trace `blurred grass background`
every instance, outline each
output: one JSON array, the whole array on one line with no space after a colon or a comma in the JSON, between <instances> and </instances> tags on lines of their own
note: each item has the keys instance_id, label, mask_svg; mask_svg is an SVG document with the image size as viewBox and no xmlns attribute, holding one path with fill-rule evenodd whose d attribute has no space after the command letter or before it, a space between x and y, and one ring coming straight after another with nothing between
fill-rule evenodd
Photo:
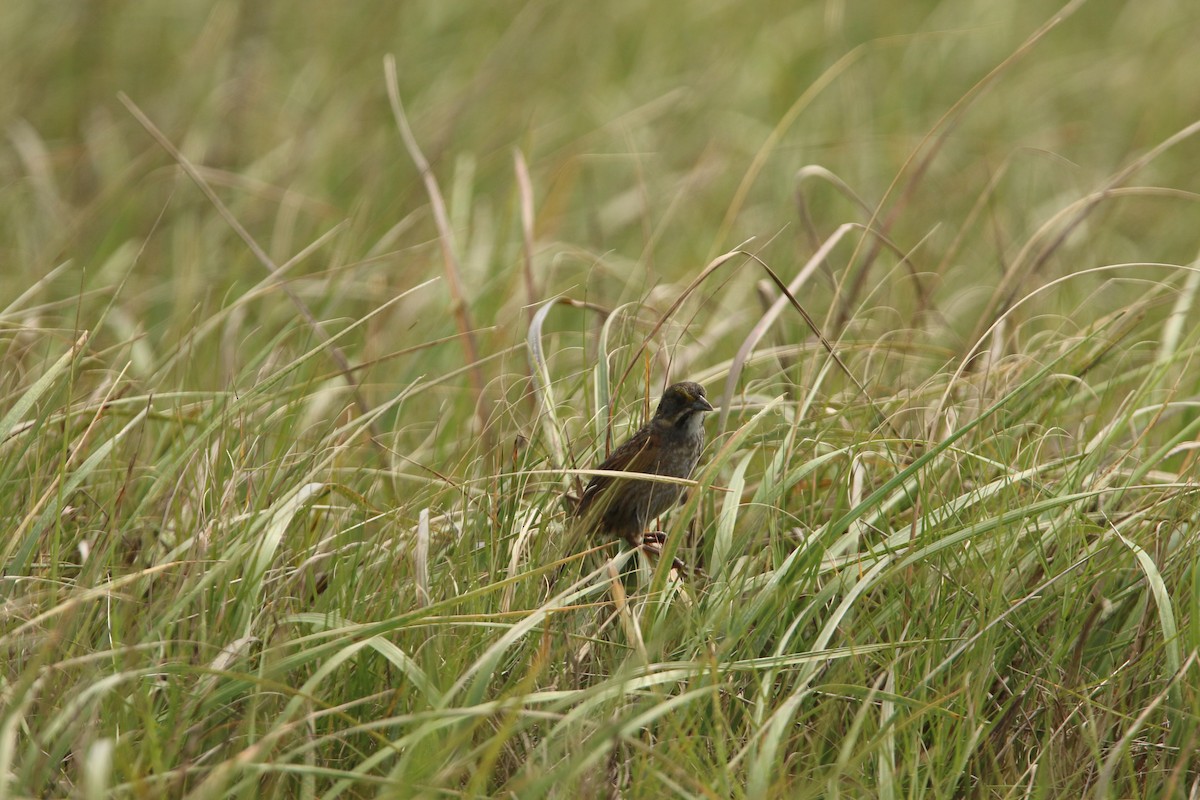
<instances>
[{"instance_id":1,"label":"blurred grass background","mask_svg":"<svg viewBox=\"0 0 1200 800\"><path fill-rule=\"evenodd\" d=\"M1197 796L1199 599L1191 455L1196 437L1195 313L1199 145L1187 129L1200 119L1193 60L1200 8L1180 2L604 3L94 2L0 4L0 479L5 545L0 795L85 797L584 796ZM645 413L667 377L703 379L715 400L729 385L728 424L712 421L703 487L669 524L681 551L713 576L684 590L644 564L628 604L562 524L566 469L588 466ZM708 262L742 244L788 282L843 223L872 224L889 242L849 229L797 295L875 401L858 392L787 307L748 362L737 350L780 294L753 260L730 260L654 328ZM128 95L208 181L346 353L371 414L363 416L316 332L211 204L117 99ZM480 363L466 355L431 202L390 111L382 60L391 53L411 128L443 191ZM516 151L528 166L534 203L532 252L524 244ZM531 327L535 306L560 295L594 307L559 305Z\"/></svg>"}]
</instances>

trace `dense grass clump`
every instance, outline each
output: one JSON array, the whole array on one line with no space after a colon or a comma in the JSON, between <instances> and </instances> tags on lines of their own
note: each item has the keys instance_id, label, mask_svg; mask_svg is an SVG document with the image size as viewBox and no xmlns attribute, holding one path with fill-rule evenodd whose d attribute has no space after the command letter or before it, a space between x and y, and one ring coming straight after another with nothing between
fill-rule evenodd
<instances>
[{"instance_id":1,"label":"dense grass clump","mask_svg":"<svg viewBox=\"0 0 1200 800\"><path fill-rule=\"evenodd\" d=\"M796 4L782 2L281 4L144 2L0 5L0 123L0 513L4 570L0 585L0 797L882 797L1195 797L1200 791L1200 537L1197 210L1200 109L1194 85L1195 12L1170 2ZM666 382L699 380L715 404L706 451L685 502L664 518L668 552L704 569L696 578L571 529L566 511L592 465L645 418Z\"/></svg>"}]
</instances>

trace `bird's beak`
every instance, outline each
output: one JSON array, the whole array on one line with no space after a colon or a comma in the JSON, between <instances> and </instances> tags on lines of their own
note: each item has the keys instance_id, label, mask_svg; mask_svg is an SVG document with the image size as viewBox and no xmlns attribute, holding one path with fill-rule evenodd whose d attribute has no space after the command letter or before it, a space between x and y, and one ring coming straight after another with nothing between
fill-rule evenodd
<instances>
[{"instance_id":1,"label":"bird's beak","mask_svg":"<svg viewBox=\"0 0 1200 800\"><path fill-rule=\"evenodd\" d=\"M697 397L691 405L692 409L704 412L711 412L715 410L709 401L703 397Z\"/></svg>"}]
</instances>

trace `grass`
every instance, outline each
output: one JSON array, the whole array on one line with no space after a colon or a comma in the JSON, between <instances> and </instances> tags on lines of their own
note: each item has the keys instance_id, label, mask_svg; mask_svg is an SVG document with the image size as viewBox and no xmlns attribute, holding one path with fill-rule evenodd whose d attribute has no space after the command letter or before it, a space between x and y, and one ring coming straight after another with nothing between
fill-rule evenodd
<instances>
[{"instance_id":1,"label":"grass","mask_svg":"<svg viewBox=\"0 0 1200 800\"><path fill-rule=\"evenodd\" d=\"M91 4L0 7L0 64L11 88L0 100L0 254L0 518L4 524L0 625L0 797L143 797L1195 797L1200 790L1200 540L1197 536L1197 266L1193 15L1171 2L885 4L643 4L604 4ZM563 497L645 415L667 379L701 380L720 407L688 501L666 517L667 552L704 567L707 578L683 580L608 541L585 541L567 528Z\"/></svg>"}]
</instances>

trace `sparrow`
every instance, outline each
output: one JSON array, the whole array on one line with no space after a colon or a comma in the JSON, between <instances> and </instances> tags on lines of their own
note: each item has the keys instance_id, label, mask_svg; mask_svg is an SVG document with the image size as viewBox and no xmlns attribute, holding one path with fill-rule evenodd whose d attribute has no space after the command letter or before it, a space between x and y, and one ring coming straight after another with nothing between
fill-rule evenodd
<instances>
[{"instance_id":1,"label":"sparrow","mask_svg":"<svg viewBox=\"0 0 1200 800\"><path fill-rule=\"evenodd\" d=\"M609 455L596 469L688 479L697 463L705 442L704 414L714 410L702 385L689 381L672 384L665 390L651 419ZM621 536L632 546L660 556L665 535L662 531L647 532L648 525L680 499L684 486L673 483L595 475L584 489L574 515L591 532L605 532ZM684 572L687 568L676 558L672 565Z\"/></svg>"}]
</instances>

